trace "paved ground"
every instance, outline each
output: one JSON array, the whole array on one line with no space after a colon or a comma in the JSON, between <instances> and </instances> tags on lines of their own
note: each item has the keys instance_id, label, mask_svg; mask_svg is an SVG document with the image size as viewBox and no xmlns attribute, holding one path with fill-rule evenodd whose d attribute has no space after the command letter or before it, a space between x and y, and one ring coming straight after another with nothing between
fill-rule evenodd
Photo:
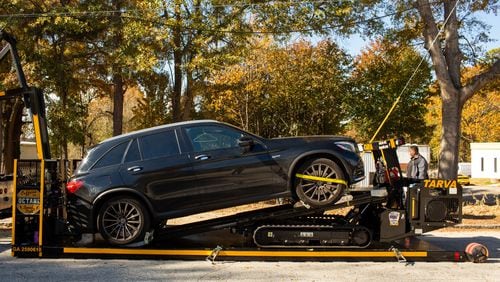
<instances>
[{"instance_id":1,"label":"paved ground","mask_svg":"<svg viewBox=\"0 0 500 282\"><path fill-rule=\"evenodd\" d=\"M407 265L403 263L391 262L237 262L218 262L214 265L205 261L138 260L64 259L19 259L10 257L10 243L9 232L0 232L0 281L24 281L28 280L47 281L85 281L89 280L106 281L122 281L126 279L132 281L157 280L224 280L311 281L494 281L500 281L500 231L464 232L436 232L425 236L426 240L445 249L463 249L467 243L473 241L483 243L489 247L491 259L486 263L482 264L442 262L438 263L430 263L418 262Z\"/></svg>"}]
</instances>

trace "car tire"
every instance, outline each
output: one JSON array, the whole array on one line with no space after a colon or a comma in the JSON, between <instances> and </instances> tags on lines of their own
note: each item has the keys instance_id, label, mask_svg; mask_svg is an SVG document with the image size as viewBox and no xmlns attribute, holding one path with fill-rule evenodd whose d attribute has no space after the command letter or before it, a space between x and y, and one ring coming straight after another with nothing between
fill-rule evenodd
<instances>
[{"instance_id":1,"label":"car tire","mask_svg":"<svg viewBox=\"0 0 500 282\"><path fill-rule=\"evenodd\" d=\"M113 245L122 246L142 240L149 229L150 223L149 215L143 204L134 198L128 197L116 197L107 200L100 209L97 221L98 230L104 239L109 243Z\"/></svg>"},{"instance_id":2,"label":"car tire","mask_svg":"<svg viewBox=\"0 0 500 282\"><path fill-rule=\"evenodd\" d=\"M301 178L295 177L295 191L297 196L303 203L312 207L323 207L334 204L342 197L346 187L344 184L330 183L303 179ZM297 173L300 174L328 178L339 179L346 180L343 171L338 164L329 159L324 158L320 158L307 161L298 168Z\"/></svg>"}]
</instances>

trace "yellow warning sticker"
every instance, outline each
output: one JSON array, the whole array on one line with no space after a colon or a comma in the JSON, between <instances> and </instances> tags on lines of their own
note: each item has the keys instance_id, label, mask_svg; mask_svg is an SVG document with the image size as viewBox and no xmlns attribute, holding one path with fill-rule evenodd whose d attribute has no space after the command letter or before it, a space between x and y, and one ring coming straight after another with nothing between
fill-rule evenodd
<instances>
[{"instance_id":1,"label":"yellow warning sticker","mask_svg":"<svg viewBox=\"0 0 500 282\"><path fill-rule=\"evenodd\" d=\"M21 190L17 195L17 209L22 213L28 215L33 215L38 213L40 209L40 193L38 190L32 189L28 189L24 190Z\"/></svg>"}]
</instances>

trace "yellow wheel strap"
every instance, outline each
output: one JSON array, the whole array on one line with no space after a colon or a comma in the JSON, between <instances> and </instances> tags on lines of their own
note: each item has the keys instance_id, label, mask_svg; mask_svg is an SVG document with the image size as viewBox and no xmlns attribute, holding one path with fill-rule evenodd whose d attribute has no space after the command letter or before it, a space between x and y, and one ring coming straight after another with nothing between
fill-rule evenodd
<instances>
[{"instance_id":1,"label":"yellow wheel strap","mask_svg":"<svg viewBox=\"0 0 500 282\"><path fill-rule=\"evenodd\" d=\"M317 181L333 183L346 185L347 187L347 181L341 179L337 179L321 177L308 175L298 174L296 174L296 177L299 178L307 180Z\"/></svg>"}]
</instances>

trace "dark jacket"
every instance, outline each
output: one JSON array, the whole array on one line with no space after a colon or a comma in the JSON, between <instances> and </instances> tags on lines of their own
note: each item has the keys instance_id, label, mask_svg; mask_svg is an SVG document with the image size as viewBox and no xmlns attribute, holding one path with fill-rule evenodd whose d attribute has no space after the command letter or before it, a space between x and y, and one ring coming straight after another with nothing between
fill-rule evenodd
<instances>
[{"instance_id":1,"label":"dark jacket","mask_svg":"<svg viewBox=\"0 0 500 282\"><path fill-rule=\"evenodd\" d=\"M418 179L427 179L428 177L428 164L425 158L419 154L414 157L412 157L407 167L407 178Z\"/></svg>"}]
</instances>

